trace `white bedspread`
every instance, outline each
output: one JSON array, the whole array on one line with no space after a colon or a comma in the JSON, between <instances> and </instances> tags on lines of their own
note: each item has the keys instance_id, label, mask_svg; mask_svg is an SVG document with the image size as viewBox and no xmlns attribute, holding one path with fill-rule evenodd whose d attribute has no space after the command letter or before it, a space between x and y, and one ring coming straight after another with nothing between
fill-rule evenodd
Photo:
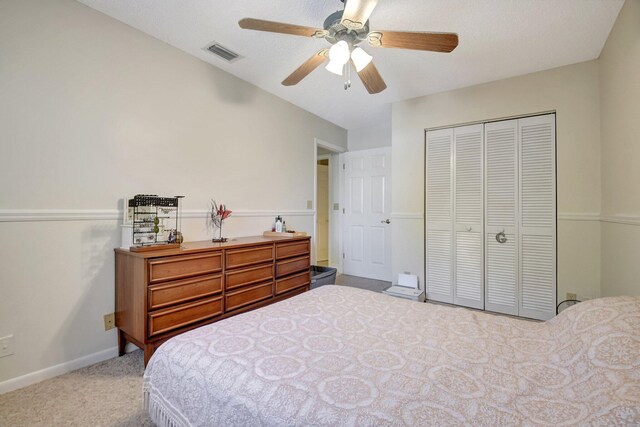
<instances>
[{"instance_id":1,"label":"white bedspread","mask_svg":"<svg viewBox=\"0 0 640 427\"><path fill-rule=\"evenodd\" d=\"M622 297L598 299L573 306L546 323L533 322L458 308L406 301L368 291L339 286L325 286L282 302L200 328L171 339L155 352L144 375L144 394L152 419L160 426L267 426L480 425L640 425L640 297Z\"/></svg>"}]
</instances>

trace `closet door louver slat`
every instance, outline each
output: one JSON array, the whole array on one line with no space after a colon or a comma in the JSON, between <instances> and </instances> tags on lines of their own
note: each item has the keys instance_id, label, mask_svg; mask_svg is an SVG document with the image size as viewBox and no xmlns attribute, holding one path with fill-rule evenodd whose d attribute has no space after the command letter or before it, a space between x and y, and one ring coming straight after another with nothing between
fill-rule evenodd
<instances>
[{"instance_id":1,"label":"closet door louver slat","mask_svg":"<svg viewBox=\"0 0 640 427\"><path fill-rule=\"evenodd\" d=\"M518 315L518 306L517 302L518 294L516 285L517 281L515 265L517 265L517 255L514 234L506 234L507 241L502 244L497 242L494 234L487 234L486 283L486 309L507 314Z\"/></svg>"},{"instance_id":2,"label":"closet door louver slat","mask_svg":"<svg viewBox=\"0 0 640 427\"><path fill-rule=\"evenodd\" d=\"M518 209L517 196L518 180L517 167L518 161L517 146L518 120L511 120L485 124L486 156L485 166L486 170L485 184L486 194L486 248L487 256L485 260L486 287L485 306L487 310L514 315L518 314L518 244ZM500 244L496 239L496 235L501 232L505 234L506 242Z\"/></svg>"},{"instance_id":3,"label":"closet door louver slat","mask_svg":"<svg viewBox=\"0 0 640 427\"><path fill-rule=\"evenodd\" d=\"M427 257L428 261L427 278L427 290L429 299L444 302L452 302L452 276L451 278L452 262L451 231L445 230L429 230L427 238Z\"/></svg>"},{"instance_id":4,"label":"closet door louver slat","mask_svg":"<svg viewBox=\"0 0 640 427\"><path fill-rule=\"evenodd\" d=\"M454 303L459 305L482 309L484 308L483 297L482 252L483 254L482 235L480 232L464 232L456 231L455 276L455 294Z\"/></svg>"},{"instance_id":5,"label":"closet door louver slat","mask_svg":"<svg viewBox=\"0 0 640 427\"><path fill-rule=\"evenodd\" d=\"M521 264L520 273L521 295L519 313L522 316L540 319L549 319L555 315L556 293L556 263L555 230L556 224L555 165L555 117L550 115L521 119L519 120L520 152L520 179L521 243L520 252Z\"/></svg>"},{"instance_id":6,"label":"closet door louver slat","mask_svg":"<svg viewBox=\"0 0 640 427\"><path fill-rule=\"evenodd\" d=\"M426 268L426 289L428 298L437 301L453 303L453 279L452 202L452 159L453 129L446 129L427 133L426 152L426 169L426 208L427 218L426 231L427 235Z\"/></svg>"},{"instance_id":7,"label":"closet door louver slat","mask_svg":"<svg viewBox=\"0 0 640 427\"><path fill-rule=\"evenodd\" d=\"M484 308L483 275L483 184L483 124L454 128L454 207L455 252L454 263L454 304L481 309Z\"/></svg>"}]
</instances>

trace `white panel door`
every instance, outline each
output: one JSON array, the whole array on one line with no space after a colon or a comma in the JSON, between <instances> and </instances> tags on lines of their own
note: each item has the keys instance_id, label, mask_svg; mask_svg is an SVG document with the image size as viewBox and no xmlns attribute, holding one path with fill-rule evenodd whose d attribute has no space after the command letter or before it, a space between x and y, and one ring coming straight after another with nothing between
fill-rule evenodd
<instances>
[{"instance_id":1,"label":"white panel door","mask_svg":"<svg viewBox=\"0 0 640 427\"><path fill-rule=\"evenodd\" d=\"M391 147L386 147L378 149L357 151L345 153L345 238L343 272L346 274L382 280L391 281L391 227L390 223L391 203Z\"/></svg>"},{"instance_id":2,"label":"white panel door","mask_svg":"<svg viewBox=\"0 0 640 427\"><path fill-rule=\"evenodd\" d=\"M518 119L485 124L485 196L486 200L485 231L486 240L485 275L485 310L517 315L519 298L518 275L518 148L517 140L518 134Z\"/></svg>"},{"instance_id":3,"label":"white panel door","mask_svg":"<svg viewBox=\"0 0 640 427\"><path fill-rule=\"evenodd\" d=\"M521 295L519 309L520 316L546 320L555 316L556 300L556 229L555 136L555 114L519 119L520 161L520 211L521 215L520 232L520 277Z\"/></svg>"},{"instance_id":4,"label":"white panel door","mask_svg":"<svg viewBox=\"0 0 640 427\"><path fill-rule=\"evenodd\" d=\"M454 128L454 143L453 147L454 169L453 202L454 232L454 278L453 283L454 295L453 302L458 305L482 309L484 308L483 251L483 213L484 209L483 188L483 124L466 126Z\"/></svg>"},{"instance_id":5,"label":"white panel door","mask_svg":"<svg viewBox=\"0 0 640 427\"><path fill-rule=\"evenodd\" d=\"M453 193L452 182L453 142L454 132L452 128L426 132L426 197L425 201L426 221L426 282L427 299L450 303L454 303L453 276Z\"/></svg>"}]
</instances>

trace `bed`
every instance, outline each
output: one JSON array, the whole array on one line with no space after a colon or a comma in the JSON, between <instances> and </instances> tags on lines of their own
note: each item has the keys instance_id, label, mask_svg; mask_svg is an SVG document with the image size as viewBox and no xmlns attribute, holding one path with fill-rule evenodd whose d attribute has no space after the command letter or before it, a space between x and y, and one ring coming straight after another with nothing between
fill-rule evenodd
<instances>
[{"instance_id":1,"label":"bed","mask_svg":"<svg viewBox=\"0 0 640 427\"><path fill-rule=\"evenodd\" d=\"M160 426L264 426L487 425L640 425L640 297L620 297L596 299L573 306L548 322L535 322L464 309L406 301L373 292L340 286L325 286L284 301L187 332L166 342L155 352L145 372L143 391L145 404L153 421Z\"/></svg>"}]
</instances>

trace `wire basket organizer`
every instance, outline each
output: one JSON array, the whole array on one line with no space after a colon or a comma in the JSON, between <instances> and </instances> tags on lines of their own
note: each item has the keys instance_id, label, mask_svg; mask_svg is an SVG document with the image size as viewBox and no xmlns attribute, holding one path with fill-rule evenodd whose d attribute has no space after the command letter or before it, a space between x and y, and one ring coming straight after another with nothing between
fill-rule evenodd
<instances>
[{"instance_id":1,"label":"wire basket organizer","mask_svg":"<svg viewBox=\"0 0 640 427\"><path fill-rule=\"evenodd\" d=\"M147 250L157 246L161 246L165 249L169 245L178 247L179 243L175 243L174 237L179 227L179 199L184 196L164 197L160 197L156 195L147 195L139 194L128 200L128 207L132 212L132 245L131 250Z\"/></svg>"}]
</instances>

